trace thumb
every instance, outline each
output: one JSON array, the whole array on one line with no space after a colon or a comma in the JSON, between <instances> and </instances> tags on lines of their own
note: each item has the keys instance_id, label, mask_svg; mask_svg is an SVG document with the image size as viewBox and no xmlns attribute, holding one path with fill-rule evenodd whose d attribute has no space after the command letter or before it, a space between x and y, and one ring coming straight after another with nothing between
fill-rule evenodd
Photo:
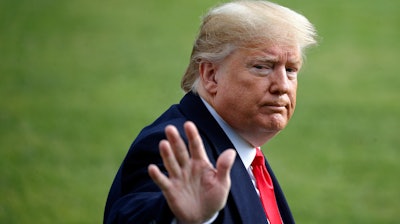
<instances>
[{"instance_id":1,"label":"thumb","mask_svg":"<svg viewBox=\"0 0 400 224\"><path fill-rule=\"evenodd\" d=\"M222 182L229 181L230 184L230 171L236 157L236 151L232 149L228 149L224 151L219 157L216 164L217 172L217 178Z\"/></svg>"}]
</instances>

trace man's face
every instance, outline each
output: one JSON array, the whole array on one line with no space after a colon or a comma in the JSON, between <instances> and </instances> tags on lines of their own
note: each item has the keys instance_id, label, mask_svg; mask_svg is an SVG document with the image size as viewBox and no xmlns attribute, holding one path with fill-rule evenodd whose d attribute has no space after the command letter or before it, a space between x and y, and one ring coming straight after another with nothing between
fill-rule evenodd
<instances>
[{"instance_id":1,"label":"man's face","mask_svg":"<svg viewBox=\"0 0 400 224\"><path fill-rule=\"evenodd\" d=\"M265 46L257 46L257 48L240 48L235 51L216 67L215 74L216 89L213 97L211 103L221 117L241 135L254 146L262 145L270 138L276 134L285 127L293 114L296 104L297 76L302 64L302 60L300 51L297 47L293 47L265 44Z\"/></svg>"}]
</instances>

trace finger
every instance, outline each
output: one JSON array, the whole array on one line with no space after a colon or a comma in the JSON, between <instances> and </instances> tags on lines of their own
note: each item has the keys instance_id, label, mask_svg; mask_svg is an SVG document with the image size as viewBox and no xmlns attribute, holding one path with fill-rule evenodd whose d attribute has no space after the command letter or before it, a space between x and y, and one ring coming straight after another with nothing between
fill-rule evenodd
<instances>
[{"instance_id":1,"label":"finger","mask_svg":"<svg viewBox=\"0 0 400 224\"><path fill-rule=\"evenodd\" d=\"M204 148L204 146L202 140L194 123L190 121L189 121L184 124L185 132L188 138L189 144L189 148L191 155L192 159L201 159L206 161L209 162L209 160Z\"/></svg>"},{"instance_id":2,"label":"finger","mask_svg":"<svg viewBox=\"0 0 400 224\"><path fill-rule=\"evenodd\" d=\"M174 153L176 159L178 163L181 167L185 167L189 160L189 156L187 148L185 143L182 139L178 131L175 126L169 125L165 128L165 132L168 140Z\"/></svg>"},{"instance_id":3,"label":"finger","mask_svg":"<svg viewBox=\"0 0 400 224\"><path fill-rule=\"evenodd\" d=\"M166 140L162 140L159 144L160 155L161 155L163 162L164 165L169 174L170 177L176 177L180 176L181 172L181 169L171 148L171 147L170 143Z\"/></svg>"},{"instance_id":4,"label":"finger","mask_svg":"<svg viewBox=\"0 0 400 224\"><path fill-rule=\"evenodd\" d=\"M148 167L148 172L153 181L155 182L157 186L159 186L162 191L165 191L170 188L171 184L171 183L167 176L163 174L157 166L153 164L150 164Z\"/></svg>"},{"instance_id":5,"label":"finger","mask_svg":"<svg viewBox=\"0 0 400 224\"><path fill-rule=\"evenodd\" d=\"M230 172L236 157L236 151L232 149L228 149L224 151L219 157L216 164L217 172L217 179L218 179L223 183L229 183L230 185Z\"/></svg>"}]
</instances>

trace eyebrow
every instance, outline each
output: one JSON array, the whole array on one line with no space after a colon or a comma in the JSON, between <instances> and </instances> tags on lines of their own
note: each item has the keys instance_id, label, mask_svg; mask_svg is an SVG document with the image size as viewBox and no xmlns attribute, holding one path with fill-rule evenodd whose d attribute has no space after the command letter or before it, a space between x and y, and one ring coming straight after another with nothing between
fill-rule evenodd
<instances>
[{"instance_id":1,"label":"eyebrow","mask_svg":"<svg viewBox=\"0 0 400 224\"><path fill-rule=\"evenodd\" d=\"M268 62L274 62L274 63L279 61L278 57L274 56L253 56L249 57L249 60L253 61Z\"/></svg>"},{"instance_id":2,"label":"eyebrow","mask_svg":"<svg viewBox=\"0 0 400 224\"><path fill-rule=\"evenodd\" d=\"M248 61L256 61L266 63L275 63L279 62L279 57L275 56L268 55L266 56L250 56ZM301 59L290 60L290 57L288 61L287 62L287 63L292 64L298 65L302 65L302 59L300 58Z\"/></svg>"}]
</instances>

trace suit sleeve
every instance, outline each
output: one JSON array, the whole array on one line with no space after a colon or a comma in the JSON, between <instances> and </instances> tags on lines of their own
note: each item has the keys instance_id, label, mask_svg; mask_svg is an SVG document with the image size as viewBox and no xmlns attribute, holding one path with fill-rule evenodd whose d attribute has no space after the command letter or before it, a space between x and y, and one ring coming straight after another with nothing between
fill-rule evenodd
<instances>
[{"instance_id":1,"label":"suit sleeve","mask_svg":"<svg viewBox=\"0 0 400 224\"><path fill-rule=\"evenodd\" d=\"M131 147L115 178L109 193L104 216L104 223L171 223L173 219L173 215L169 208L167 203L160 189L153 181L148 174L148 164L155 164L159 167L161 171L166 172L159 154L158 144L161 139L165 138L164 133L160 131L146 136L143 138L137 138Z\"/></svg>"}]
</instances>

